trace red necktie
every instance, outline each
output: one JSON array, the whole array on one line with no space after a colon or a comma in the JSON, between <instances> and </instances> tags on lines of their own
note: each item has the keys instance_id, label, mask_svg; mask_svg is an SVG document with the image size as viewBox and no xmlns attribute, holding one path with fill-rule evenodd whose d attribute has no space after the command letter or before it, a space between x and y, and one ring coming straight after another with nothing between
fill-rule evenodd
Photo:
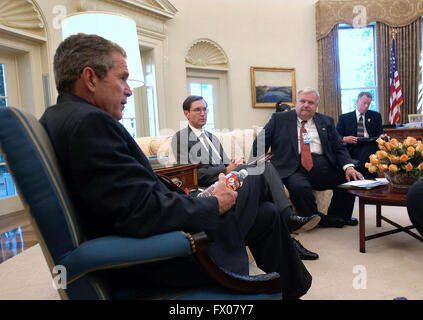
<instances>
[{"instance_id":1,"label":"red necktie","mask_svg":"<svg viewBox=\"0 0 423 320\"><path fill-rule=\"evenodd\" d=\"M313 166L313 162L310 149L310 143L305 143L304 140L304 134L308 134L304 126L307 121L302 121L301 123L302 125L300 131L300 135L301 159L301 163L304 168L308 171L310 171L311 170Z\"/></svg>"}]
</instances>

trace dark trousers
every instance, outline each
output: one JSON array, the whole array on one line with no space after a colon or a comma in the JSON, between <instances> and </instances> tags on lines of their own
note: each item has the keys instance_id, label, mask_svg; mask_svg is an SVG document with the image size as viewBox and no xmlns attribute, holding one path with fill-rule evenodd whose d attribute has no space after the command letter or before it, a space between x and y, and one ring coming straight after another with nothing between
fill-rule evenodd
<instances>
[{"instance_id":1,"label":"dark trousers","mask_svg":"<svg viewBox=\"0 0 423 320\"><path fill-rule=\"evenodd\" d=\"M338 188L338 185L346 182L345 173L335 168L330 164L325 156L321 155L312 154L313 162L313 169L309 172L299 164L298 169L291 175L283 180L290 194L290 199L298 211L301 216L310 216L314 214L318 214L318 210L312 190L322 190L333 189L333 196L328 211L328 215L334 215L344 219L351 218L354 205L355 197L348 193L346 189Z\"/></svg>"},{"instance_id":2,"label":"dark trousers","mask_svg":"<svg viewBox=\"0 0 423 320\"><path fill-rule=\"evenodd\" d=\"M419 180L410 187L407 193L407 200L406 204L409 217L412 223L423 237L423 211L422 207L423 191L423 180Z\"/></svg>"},{"instance_id":3,"label":"dark trousers","mask_svg":"<svg viewBox=\"0 0 423 320\"><path fill-rule=\"evenodd\" d=\"M282 216L288 213L282 212L271 201L271 196L268 185L263 175L252 175L247 177L242 187L238 191L238 196L236 204L233 208L221 216L218 233L215 239L209 242L209 254L218 265L230 271L243 271L240 273L248 273L248 257L244 245L248 245L255 258L258 267L267 272L279 272L281 281L282 295L284 299L297 299L306 293L311 285L312 278L300 258L294 246L287 226ZM189 258L178 258L139 266L123 271L113 271L114 284L118 285L123 283L119 277L118 273L126 278L130 278L132 283L150 283L171 286L199 285L212 282L195 259ZM289 206L286 210L291 210Z\"/></svg>"}]
</instances>

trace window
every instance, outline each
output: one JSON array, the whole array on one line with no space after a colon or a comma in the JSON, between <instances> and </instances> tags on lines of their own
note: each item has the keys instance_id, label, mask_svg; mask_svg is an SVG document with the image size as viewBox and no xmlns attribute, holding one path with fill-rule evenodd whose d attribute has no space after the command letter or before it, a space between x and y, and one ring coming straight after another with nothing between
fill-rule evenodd
<instances>
[{"instance_id":1,"label":"window","mask_svg":"<svg viewBox=\"0 0 423 320\"><path fill-rule=\"evenodd\" d=\"M155 65L153 62L152 54L148 54L145 60L145 84L147 97L148 115L148 125L149 123L150 136L155 136L159 135L159 131L158 108L157 103L156 84L155 69Z\"/></svg>"},{"instance_id":2,"label":"window","mask_svg":"<svg viewBox=\"0 0 423 320\"><path fill-rule=\"evenodd\" d=\"M375 33L374 26L370 25L363 28L355 28L344 25L340 25L338 33L340 70L340 74L342 113L352 112L355 109L357 96L362 91L370 91L373 97L369 110L379 111L376 70L375 41Z\"/></svg>"},{"instance_id":3,"label":"window","mask_svg":"<svg viewBox=\"0 0 423 320\"><path fill-rule=\"evenodd\" d=\"M195 95L202 96L207 103L209 111L207 115L207 123L204 127L205 130L210 131L215 131L215 118L216 84L216 80L210 79L192 78L188 78L189 91L189 95Z\"/></svg>"},{"instance_id":4,"label":"window","mask_svg":"<svg viewBox=\"0 0 423 320\"><path fill-rule=\"evenodd\" d=\"M127 103L124 110L122 119L120 121L133 138L137 137L136 124L135 107L134 96L132 95L132 96L127 98Z\"/></svg>"},{"instance_id":5,"label":"window","mask_svg":"<svg viewBox=\"0 0 423 320\"><path fill-rule=\"evenodd\" d=\"M1 155L0 156L0 198L3 198L16 195L17 194L15 185L14 184L12 178L10 174L7 170L6 165ZM7 88L6 79L6 75L5 64L0 64L0 106L7 106L8 104Z\"/></svg>"}]
</instances>

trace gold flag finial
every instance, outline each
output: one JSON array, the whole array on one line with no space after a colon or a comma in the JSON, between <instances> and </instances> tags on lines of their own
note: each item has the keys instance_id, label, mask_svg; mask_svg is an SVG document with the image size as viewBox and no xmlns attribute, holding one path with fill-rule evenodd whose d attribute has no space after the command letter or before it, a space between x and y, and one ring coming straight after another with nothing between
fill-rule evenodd
<instances>
[{"instance_id":1,"label":"gold flag finial","mask_svg":"<svg viewBox=\"0 0 423 320\"><path fill-rule=\"evenodd\" d=\"M398 29L396 28L392 28L390 32L391 34L392 39L395 40L396 34L398 33Z\"/></svg>"}]
</instances>

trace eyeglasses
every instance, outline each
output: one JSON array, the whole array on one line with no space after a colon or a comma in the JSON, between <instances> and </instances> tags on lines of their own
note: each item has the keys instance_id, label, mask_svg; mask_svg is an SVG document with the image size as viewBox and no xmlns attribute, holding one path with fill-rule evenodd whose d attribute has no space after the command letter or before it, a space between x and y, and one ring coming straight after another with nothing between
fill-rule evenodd
<instances>
[{"instance_id":1,"label":"eyeglasses","mask_svg":"<svg viewBox=\"0 0 423 320\"><path fill-rule=\"evenodd\" d=\"M199 113L203 112L207 114L209 111L209 109L207 108L198 108L190 110L190 112Z\"/></svg>"}]
</instances>

